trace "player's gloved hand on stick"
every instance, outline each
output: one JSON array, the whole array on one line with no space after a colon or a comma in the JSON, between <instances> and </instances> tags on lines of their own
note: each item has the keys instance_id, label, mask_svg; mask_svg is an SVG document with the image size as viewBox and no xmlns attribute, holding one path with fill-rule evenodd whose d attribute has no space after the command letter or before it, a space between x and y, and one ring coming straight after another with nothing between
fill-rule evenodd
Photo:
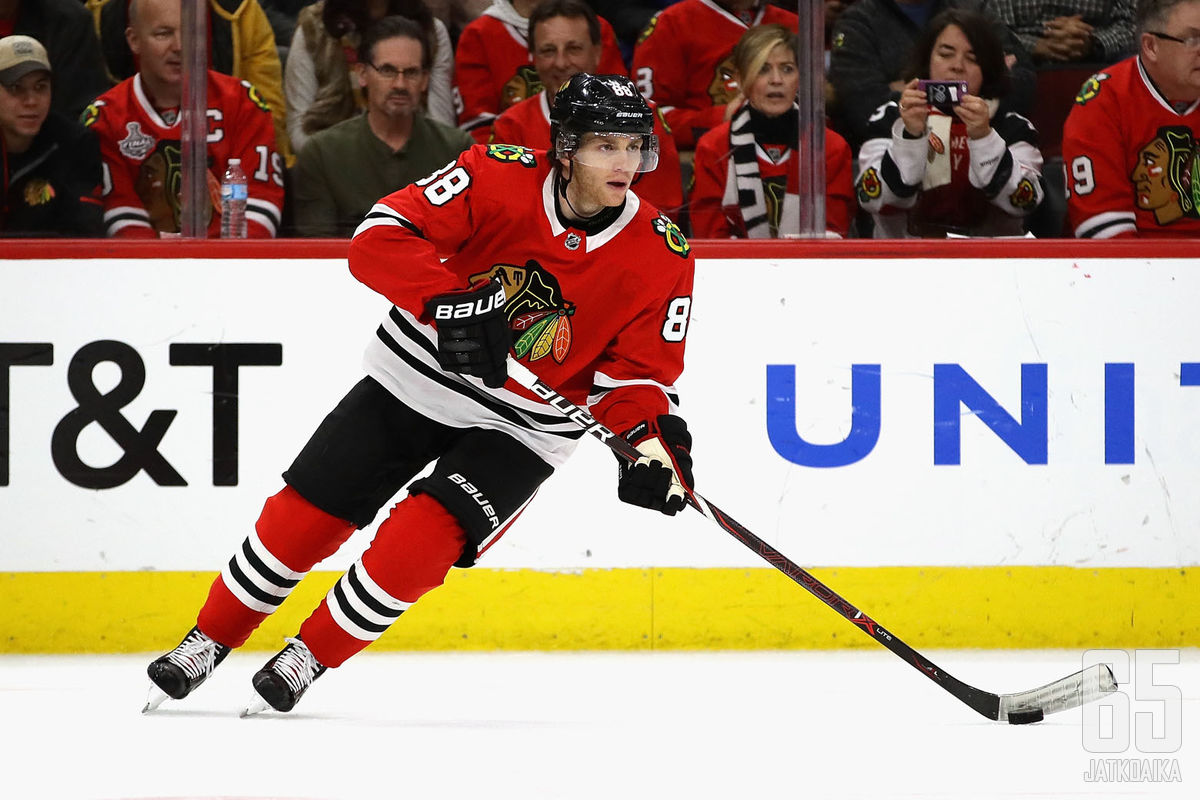
<instances>
[{"instance_id":1,"label":"player's gloved hand on stick","mask_svg":"<svg viewBox=\"0 0 1200 800\"><path fill-rule=\"evenodd\" d=\"M692 439L682 418L672 415L659 415L655 421L643 421L622 435L643 454L635 463L621 462L617 495L621 501L673 515L686 506L686 489L691 489L693 484L691 449Z\"/></svg>"},{"instance_id":2,"label":"player's gloved hand on stick","mask_svg":"<svg viewBox=\"0 0 1200 800\"><path fill-rule=\"evenodd\" d=\"M426 305L426 314L435 324L438 334L438 363L443 370L478 377L490 388L501 388L507 380L507 358L511 344L511 330L504 310L505 290L498 280L494 279L484 284L477 284L470 289L438 295L430 299Z\"/></svg>"}]
</instances>

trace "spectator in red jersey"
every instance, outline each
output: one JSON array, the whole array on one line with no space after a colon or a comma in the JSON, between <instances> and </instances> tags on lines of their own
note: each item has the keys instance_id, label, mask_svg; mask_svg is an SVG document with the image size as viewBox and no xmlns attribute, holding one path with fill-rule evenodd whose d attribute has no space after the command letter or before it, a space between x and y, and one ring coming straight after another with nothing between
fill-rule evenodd
<instances>
[{"instance_id":1,"label":"spectator in red jersey","mask_svg":"<svg viewBox=\"0 0 1200 800\"><path fill-rule=\"evenodd\" d=\"M1200 0L1141 0L1136 18L1140 54L1120 62L1091 77L1081 88L1063 131L1063 151L1068 192L1068 218L1075 236L1080 238L1143 237L1200 237L1200 142L1196 139L1200 126Z\"/></svg>"},{"instance_id":2,"label":"spectator in red jersey","mask_svg":"<svg viewBox=\"0 0 1200 800\"><path fill-rule=\"evenodd\" d=\"M642 34L635 49L631 74L645 98L659 104L680 151L693 150L699 136L728 119L741 99L733 70L731 54L733 47L749 27L762 24L782 24L795 34L799 25L796 14L758 0L683 0L656 15Z\"/></svg>"},{"instance_id":3,"label":"spectator in red jersey","mask_svg":"<svg viewBox=\"0 0 1200 800\"><path fill-rule=\"evenodd\" d=\"M52 109L75 118L99 94L108 88L100 46L88 14L78 0L0 0L0 37L16 34L35 38L46 50L50 61L55 67Z\"/></svg>"},{"instance_id":4,"label":"spectator in red jersey","mask_svg":"<svg viewBox=\"0 0 1200 800\"><path fill-rule=\"evenodd\" d=\"M84 124L96 131L110 178L104 194L104 220L108 236L147 238L180 232L181 146L180 108L183 84L181 32L181 0L131 0L127 40L139 63L139 72L99 97L84 113ZM251 84L209 69L207 85L208 154L209 168L207 176L211 197L209 237L220 235L219 182L216 176L224 173L230 158L239 158L248 179L247 232L250 238L274 237L279 226L283 199L283 159L275 150L276 140L269 107Z\"/></svg>"},{"instance_id":5,"label":"spectator in red jersey","mask_svg":"<svg viewBox=\"0 0 1200 800\"><path fill-rule=\"evenodd\" d=\"M799 80L796 36L781 24L754 26L743 35L732 52L735 76L748 101L729 120L701 137L696 148L690 210L693 235L705 238L773 238L799 231L799 171L795 149L798 138L799 109L796 103ZM847 236L855 210L851 155L844 138L826 129L826 229L834 235Z\"/></svg>"},{"instance_id":6,"label":"spectator in red jersey","mask_svg":"<svg viewBox=\"0 0 1200 800\"><path fill-rule=\"evenodd\" d=\"M493 122L498 115L511 106L536 94L544 87L531 61L528 40L528 18L538 0L493 0L492 5L464 29L459 39L455 56L455 102L459 126L481 143L489 142ZM598 72L605 74L627 74L612 27L600 17L602 52Z\"/></svg>"},{"instance_id":7,"label":"spectator in red jersey","mask_svg":"<svg viewBox=\"0 0 1200 800\"><path fill-rule=\"evenodd\" d=\"M937 14L917 41L907 82L898 100L884 104L870 117L869 136L859 154L858 200L875 220L875 238L944 237L951 234L973 236L1022 236L1025 220L1045 197L1041 174L1043 160L1033 126L1027 119L1000 106L1009 86L1002 42L991 19L975 12L953 9ZM922 88L917 75L937 81L966 82L966 94L938 98L937 89Z\"/></svg>"},{"instance_id":8,"label":"spectator in red jersey","mask_svg":"<svg viewBox=\"0 0 1200 800\"><path fill-rule=\"evenodd\" d=\"M261 98L270 106L276 135L276 149L290 166L293 151L289 141L282 85L282 66L271 25L258 0L206 0L209 9L207 21L210 69L253 83ZM134 75L137 68L135 53L130 49L125 31L129 26L129 8L132 0L85 0L92 15L107 69L110 86Z\"/></svg>"},{"instance_id":9,"label":"spectator in red jersey","mask_svg":"<svg viewBox=\"0 0 1200 800\"><path fill-rule=\"evenodd\" d=\"M530 45L534 67L542 78L544 88L537 94L511 107L497 118L494 124L492 142L519 145L541 150L551 148L549 112L558 88L579 72L597 73L602 50L599 20L584 0L545 0L535 7L529 17ZM656 169L647 173L639 173L633 185L634 191L673 219L677 219L683 202L679 157L669 132L653 103L648 103L655 114L654 132L659 138L659 163Z\"/></svg>"},{"instance_id":10,"label":"spectator in red jersey","mask_svg":"<svg viewBox=\"0 0 1200 800\"><path fill-rule=\"evenodd\" d=\"M0 236L48 237L53 236L99 237L103 235L100 198L101 164L96 138L71 118L52 110L52 70L45 48L35 39L21 34L0 38L0 188Z\"/></svg>"}]
</instances>

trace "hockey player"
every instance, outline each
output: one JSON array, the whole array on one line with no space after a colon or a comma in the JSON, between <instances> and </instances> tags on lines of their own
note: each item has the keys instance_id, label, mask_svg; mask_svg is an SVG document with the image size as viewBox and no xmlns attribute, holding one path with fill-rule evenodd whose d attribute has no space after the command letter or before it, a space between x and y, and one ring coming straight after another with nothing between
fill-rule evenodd
<instances>
[{"instance_id":1,"label":"hockey player","mask_svg":"<svg viewBox=\"0 0 1200 800\"><path fill-rule=\"evenodd\" d=\"M106 92L84 111L82 122L96 131L109 180L104 197L106 235L127 238L151 238L180 231L181 146L182 48L180 36L181 0L137 0L128 33L129 44L138 58L139 72ZM250 83L209 70L207 84L207 124L208 181L212 203L208 233L211 238L220 235L219 180L230 158L240 158L248 179L247 232L252 239L276 236L283 200L283 160L276 150L276 139L269 106Z\"/></svg>"},{"instance_id":2,"label":"hockey player","mask_svg":"<svg viewBox=\"0 0 1200 800\"><path fill-rule=\"evenodd\" d=\"M496 116L511 106L536 94L542 87L542 81L531 62L528 41L528 17L537 4L536 0L493 0L492 5L463 29L455 49L454 94L459 127L473 135L478 143L489 142L492 124ZM609 22L599 17L602 40L602 54L599 71L605 73L627 73L614 33Z\"/></svg>"},{"instance_id":3,"label":"hockey player","mask_svg":"<svg viewBox=\"0 0 1200 800\"><path fill-rule=\"evenodd\" d=\"M1148 0L1138 5L1139 54L1098 73L1085 82L1065 123L1062 143L1070 226L1077 238L1146 237L1197 237L1200 233L1200 138L1200 0Z\"/></svg>"},{"instance_id":4,"label":"hockey player","mask_svg":"<svg viewBox=\"0 0 1200 800\"><path fill-rule=\"evenodd\" d=\"M694 274L690 247L676 226L628 190L636 172L656 167L653 115L628 78L580 73L554 98L554 149L549 153L506 145L477 145L425 179L383 198L366 217L350 243L350 272L395 304L367 347L366 374L324 421L284 475L287 486L267 501L257 524L213 585L194 627L176 649L151 663L151 710L167 695L181 699L203 682L232 648L239 646L317 562L330 555L431 461L433 473L414 482L379 527L374 540L291 639L252 679L259 698L246 710L290 710L316 677L363 649L425 593L441 584L451 566L468 567L509 527L540 485L573 452L582 431L507 377L507 357L525 361L544 380L636 445L647 457L619 475L618 497L671 515L682 508L691 477L690 436L676 409L675 381L682 369Z\"/></svg>"},{"instance_id":5,"label":"hockey player","mask_svg":"<svg viewBox=\"0 0 1200 800\"><path fill-rule=\"evenodd\" d=\"M662 109L679 151L692 151L699 136L729 119L729 103L742 100L731 62L732 49L748 28L759 24L780 23L795 33L798 27L797 14L759 0L684 0L668 7L652 18L635 48L631 73L644 97L657 103Z\"/></svg>"}]
</instances>

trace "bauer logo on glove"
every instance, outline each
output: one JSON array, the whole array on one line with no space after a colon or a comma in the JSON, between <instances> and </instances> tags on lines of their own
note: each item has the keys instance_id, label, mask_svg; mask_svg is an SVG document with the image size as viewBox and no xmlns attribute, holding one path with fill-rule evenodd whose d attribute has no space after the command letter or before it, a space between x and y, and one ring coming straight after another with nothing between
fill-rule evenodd
<instances>
[{"instance_id":1,"label":"bauer logo on glove","mask_svg":"<svg viewBox=\"0 0 1200 800\"><path fill-rule=\"evenodd\" d=\"M511 345L511 329L504 311L506 295L503 287L497 279L467 290L439 295L432 298L426 303L426 315L437 325L438 341L437 359L440 367L445 371L479 377L488 388L501 388L507 380L507 359Z\"/></svg>"}]
</instances>

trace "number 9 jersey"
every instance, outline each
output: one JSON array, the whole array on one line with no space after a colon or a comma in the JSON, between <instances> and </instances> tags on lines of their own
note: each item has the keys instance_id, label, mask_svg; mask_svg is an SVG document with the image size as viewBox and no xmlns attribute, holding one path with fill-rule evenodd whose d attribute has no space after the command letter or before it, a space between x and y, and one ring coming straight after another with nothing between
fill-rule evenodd
<instances>
[{"instance_id":1,"label":"number 9 jersey","mask_svg":"<svg viewBox=\"0 0 1200 800\"><path fill-rule=\"evenodd\" d=\"M367 373L410 407L429 418L453 427L483 427L507 432L556 467L566 461L582 433L577 425L546 409L543 402L510 380L504 388L489 389L476 379L441 371L436 357L436 330L423 315L428 298L496 278L506 290L506 313L512 333L512 355L574 403L587 408L609 428L620 433L642 420L678 412L675 382L683 368L694 268L691 248L677 226L630 190L620 208L605 210L586 223L571 223L558 213L555 196L557 168L544 152L508 145L477 145L427 178L387 196L374 206L353 236L348 263L353 275L395 304L367 348L364 363Z\"/></svg>"},{"instance_id":2,"label":"number 9 jersey","mask_svg":"<svg viewBox=\"0 0 1200 800\"><path fill-rule=\"evenodd\" d=\"M1065 124L1062 143L1070 227L1077 238L1109 238L1119 236L1200 237L1200 155L1195 131L1200 131L1200 100L1174 108L1159 92L1134 56L1090 77L1081 88Z\"/></svg>"}]
</instances>

